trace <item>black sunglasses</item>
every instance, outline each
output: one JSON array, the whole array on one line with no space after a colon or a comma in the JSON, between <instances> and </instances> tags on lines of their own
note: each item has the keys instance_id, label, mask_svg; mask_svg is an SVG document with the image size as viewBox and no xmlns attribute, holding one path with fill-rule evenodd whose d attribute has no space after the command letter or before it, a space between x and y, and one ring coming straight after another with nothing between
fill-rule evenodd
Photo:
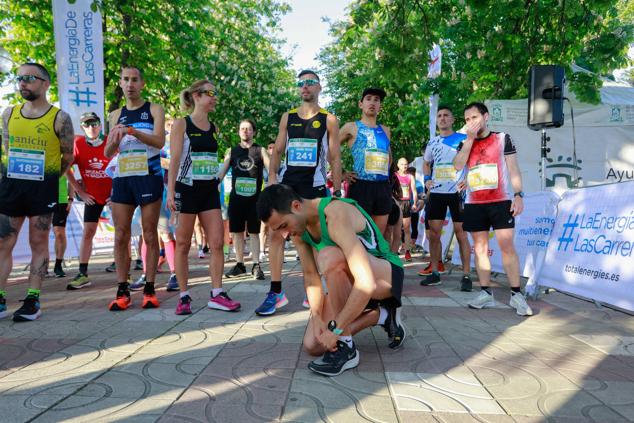
<instances>
[{"instance_id":1,"label":"black sunglasses","mask_svg":"<svg viewBox=\"0 0 634 423\"><path fill-rule=\"evenodd\" d=\"M33 82L36 80L46 81L46 79L33 75L19 75L15 78L18 83L23 81L28 83Z\"/></svg>"}]
</instances>

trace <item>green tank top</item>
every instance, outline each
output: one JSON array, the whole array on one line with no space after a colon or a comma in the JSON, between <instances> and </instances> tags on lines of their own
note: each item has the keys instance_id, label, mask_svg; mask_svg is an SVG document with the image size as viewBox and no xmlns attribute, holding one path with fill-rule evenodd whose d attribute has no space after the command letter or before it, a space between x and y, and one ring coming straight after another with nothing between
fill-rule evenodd
<instances>
[{"instance_id":1,"label":"green tank top","mask_svg":"<svg viewBox=\"0 0 634 423\"><path fill-rule=\"evenodd\" d=\"M359 206L355 200L345 198L327 197L320 200L318 207L318 212L321 230L321 240L316 242L307 230L302 234L302 240L313 247L318 251L329 246L338 246L332 240L329 234L324 210L333 200L342 201L352 205L358 209L366 220L366 225L364 229L356 234L368 253L380 259L384 259L399 267L403 267L400 257L391 251L388 244L369 215Z\"/></svg>"}]
</instances>

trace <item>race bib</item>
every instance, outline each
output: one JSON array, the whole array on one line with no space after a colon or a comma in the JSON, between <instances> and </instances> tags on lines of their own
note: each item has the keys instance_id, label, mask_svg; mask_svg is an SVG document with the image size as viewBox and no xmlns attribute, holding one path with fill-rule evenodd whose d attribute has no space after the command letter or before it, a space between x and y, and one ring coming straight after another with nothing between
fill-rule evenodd
<instances>
[{"instance_id":1,"label":"race bib","mask_svg":"<svg viewBox=\"0 0 634 423\"><path fill-rule=\"evenodd\" d=\"M7 176L8 178L40 181L44 180L45 151L41 150L36 150L13 148L9 148Z\"/></svg>"},{"instance_id":2,"label":"race bib","mask_svg":"<svg viewBox=\"0 0 634 423\"><path fill-rule=\"evenodd\" d=\"M402 196L402 198L407 199L411 198L410 197L410 185L408 184L401 184Z\"/></svg>"},{"instance_id":3,"label":"race bib","mask_svg":"<svg viewBox=\"0 0 634 423\"><path fill-rule=\"evenodd\" d=\"M454 182L456 179L456 170L452 163L439 163L434 166L434 175L433 180L440 183L445 182Z\"/></svg>"},{"instance_id":4,"label":"race bib","mask_svg":"<svg viewBox=\"0 0 634 423\"><path fill-rule=\"evenodd\" d=\"M300 138L293 138L288 140L288 147L287 154L288 158L287 162L289 166L311 167L315 167L317 163L317 146L318 144L316 139Z\"/></svg>"},{"instance_id":5,"label":"race bib","mask_svg":"<svg viewBox=\"0 0 634 423\"><path fill-rule=\"evenodd\" d=\"M120 151L118 161L118 174L120 177L135 176L144 176L149 175L147 149L133 149L131 150L124 150Z\"/></svg>"},{"instance_id":6,"label":"race bib","mask_svg":"<svg viewBox=\"0 0 634 423\"><path fill-rule=\"evenodd\" d=\"M241 177L237 177L235 184L235 190L236 194L241 196L248 197L255 195L257 188L257 181L255 178Z\"/></svg>"},{"instance_id":7,"label":"race bib","mask_svg":"<svg viewBox=\"0 0 634 423\"><path fill-rule=\"evenodd\" d=\"M219 170L217 153L203 152L192 152L191 156L193 164L192 173L194 180L210 180L215 178Z\"/></svg>"},{"instance_id":8,"label":"race bib","mask_svg":"<svg viewBox=\"0 0 634 423\"><path fill-rule=\"evenodd\" d=\"M388 175L389 167L389 156L387 152L381 150L375 149L369 149L365 151L365 171L369 174L374 174L386 176Z\"/></svg>"},{"instance_id":9,"label":"race bib","mask_svg":"<svg viewBox=\"0 0 634 423\"><path fill-rule=\"evenodd\" d=\"M498 189L498 173L497 164L484 164L475 166L469 169L467 178L468 178L469 189L472 191L477 191L491 189Z\"/></svg>"}]
</instances>

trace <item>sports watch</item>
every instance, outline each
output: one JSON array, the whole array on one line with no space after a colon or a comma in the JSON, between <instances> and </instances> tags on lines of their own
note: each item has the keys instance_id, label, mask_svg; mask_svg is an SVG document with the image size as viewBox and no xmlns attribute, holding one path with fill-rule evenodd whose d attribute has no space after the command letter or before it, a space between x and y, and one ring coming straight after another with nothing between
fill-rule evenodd
<instances>
[{"instance_id":1,"label":"sports watch","mask_svg":"<svg viewBox=\"0 0 634 423\"><path fill-rule=\"evenodd\" d=\"M332 321L329 321L327 326L328 330L332 332L336 335L339 336L343 333L343 329L337 328L337 324L335 320L330 320Z\"/></svg>"}]
</instances>

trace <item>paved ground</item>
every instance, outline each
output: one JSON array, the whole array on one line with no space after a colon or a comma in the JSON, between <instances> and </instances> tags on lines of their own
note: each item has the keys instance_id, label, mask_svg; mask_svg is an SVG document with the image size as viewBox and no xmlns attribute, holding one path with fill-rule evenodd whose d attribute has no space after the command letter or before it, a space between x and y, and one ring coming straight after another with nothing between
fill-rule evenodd
<instances>
[{"instance_id":1,"label":"paved ground","mask_svg":"<svg viewBox=\"0 0 634 423\"><path fill-rule=\"evenodd\" d=\"M67 280L46 279L43 299L43 316L38 322L15 324L8 319L0 321L0 422L119 421L144 422L246 422L265 421L314 422L318 421L447 422L617 422L634 421L634 318L555 292L532 304L537 315L523 319L502 303L499 308L475 311L464 306L472 295L458 292L459 273L443 276L443 285L437 288L420 288L416 274L421 259L407 267L403 315L409 335L403 348L395 353L386 347L386 336L382 329L367 330L355 338L361 354L361 366L336 378L320 377L307 370L308 356L300 350L308 312L301 307L302 294L301 267L289 255L285 273L285 284L290 303L282 313L262 319L252 312L261 301L269 284L248 279L225 283L232 297L242 302L242 312L227 313L205 309L208 287L204 262L192 258L194 314L188 317L174 315L177 294L160 289L161 309L142 311L139 306L141 293L133 294L133 308L114 314L105 308L114 293L112 274L93 271L94 285L86 290L71 292L64 290ZM25 290L23 278L16 278L9 289L10 310L14 311ZM494 292L498 300L509 301L502 275ZM164 286L167 274L158 277L158 286ZM90 268L105 268L103 258Z\"/></svg>"}]
</instances>

